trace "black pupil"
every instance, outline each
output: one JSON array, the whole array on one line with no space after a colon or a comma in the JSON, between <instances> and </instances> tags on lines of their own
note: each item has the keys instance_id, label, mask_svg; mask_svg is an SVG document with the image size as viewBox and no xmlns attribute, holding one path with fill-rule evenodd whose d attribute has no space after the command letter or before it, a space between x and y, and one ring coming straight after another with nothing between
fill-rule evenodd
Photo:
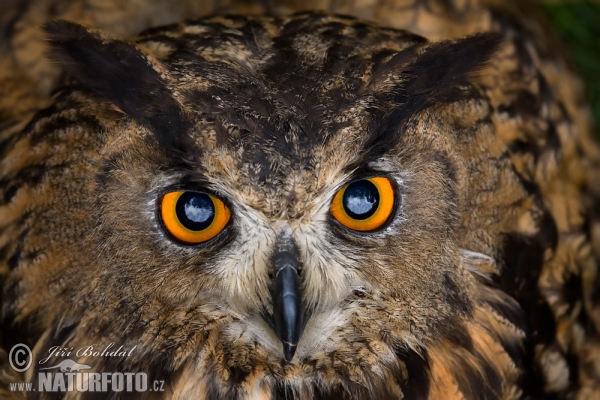
<instances>
[{"instance_id":1,"label":"black pupil","mask_svg":"<svg viewBox=\"0 0 600 400\"><path fill-rule=\"evenodd\" d=\"M188 229L194 231L200 231L208 228L214 219L215 215L215 210L213 202L209 196L203 193L187 192L181 195L178 200L176 206L176 215L182 225Z\"/></svg>"},{"instance_id":2,"label":"black pupil","mask_svg":"<svg viewBox=\"0 0 600 400\"><path fill-rule=\"evenodd\" d=\"M352 218L358 220L363 220L368 218L376 212L379 204L379 192L376 186L371 182L367 180L360 180L349 185L345 191L343 197L343 206L347 214Z\"/></svg>"}]
</instances>

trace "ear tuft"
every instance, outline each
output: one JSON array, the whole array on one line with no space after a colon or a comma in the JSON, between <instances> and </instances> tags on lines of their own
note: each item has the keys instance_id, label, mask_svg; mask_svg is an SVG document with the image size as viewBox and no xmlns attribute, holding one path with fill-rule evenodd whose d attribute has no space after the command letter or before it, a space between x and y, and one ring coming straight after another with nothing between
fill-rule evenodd
<instances>
[{"instance_id":1,"label":"ear tuft","mask_svg":"<svg viewBox=\"0 0 600 400\"><path fill-rule=\"evenodd\" d=\"M51 58L57 61L68 74L97 96L113 103L129 116L152 130L159 143L168 152L180 150L181 142L186 136L186 125L181 108L170 92L165 81L154 68L152 62L144 52L131 43L106 37L101 33L67 21L50 21L44 27L51 49Z\"/></svg>"},{"instance_id":2,"label":"ear tuft","mask_svg":"<svg viewBox=\"0 0 600 400\"><path fill-rule=\"evenodd\" d=\"M386 152L390 142L394 143L402 125L413 116L432 105L457 101L473 93L463 90L469 85L473 73L484 67L498 49L503 40L502 35L495 33L480 33L466 38L450 41L445 41L424 45L419 44L408 48L397 54L391 61L397 65L391 71L402 78L397 92L394 97L394 101L399 106L391 112L364 144L364 148L369 148L371 154L382 154ZM385 74L380 73L379 80Z\"/></svg>"},{"instance_id":3,"label":"ear tuft","mask_svg":"<svg viewBox=\"0 0 600 400\"><path fill-rule=\"evenodd\" d=\"M403 88L407 102L414 103L415 108L413 112L433 104L439 103L450 102L460 99L463 87L469 84L470 79L473 73L483 68L498 49L503 40L502 35L495 33L481 33L457 40L437 42L427 46L424 52L417 56L416 60L403 71L408 77Z\"/></svg>"}]
</instances>

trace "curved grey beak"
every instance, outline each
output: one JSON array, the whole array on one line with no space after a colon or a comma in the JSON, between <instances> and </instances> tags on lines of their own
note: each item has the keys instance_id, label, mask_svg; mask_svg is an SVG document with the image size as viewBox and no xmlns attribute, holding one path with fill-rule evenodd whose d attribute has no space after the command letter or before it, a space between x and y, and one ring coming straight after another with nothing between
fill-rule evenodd
<instances>
[{"instance_id":1,"label":"curved grey beak","mask_svg":"<svg viewBox=\"0 0 600 400\"><path fill-rule=\"evenodd\" d=\"M295 246L291 239L286 238L279 244L274 260L275 277L272 295L273 303L273 312L275 331L283 345L284 354L286 361L291 361L295 353L304 328L304 313L299 273L300 265L297 256Z\"/></svg>"}]
</instances>

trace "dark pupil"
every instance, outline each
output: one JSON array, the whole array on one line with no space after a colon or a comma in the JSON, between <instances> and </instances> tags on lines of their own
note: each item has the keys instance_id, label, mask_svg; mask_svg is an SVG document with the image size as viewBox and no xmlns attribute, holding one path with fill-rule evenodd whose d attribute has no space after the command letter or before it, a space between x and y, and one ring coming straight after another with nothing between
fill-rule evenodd
<instances>
[{"instance_id":1,"label":"dark pupil","mask_svg":"<svg viewBox=\"0 0 600 400\"><path fill-rule=\"evenodd\" d=\"M200 231L208 228L214 219L215 215L215 210L213 202L208 195L200 193L186 192L179 197L176 206L176 215L182 225L188 229L194 231Z\"/></svg>"},{"instance_id":2,"label":"dark pupil","mask_svg":"<svg viewBox=\"0 0 600 400\"><path fill-rule=\"evenodd\" d=\"M350 184L345 191L343 197L343 206L347 214L353 219L362 220L366 219L374 214L378 207L379 201L379 191L373 183L367 180L362 180Z\"/></svg>"}]
</instances>

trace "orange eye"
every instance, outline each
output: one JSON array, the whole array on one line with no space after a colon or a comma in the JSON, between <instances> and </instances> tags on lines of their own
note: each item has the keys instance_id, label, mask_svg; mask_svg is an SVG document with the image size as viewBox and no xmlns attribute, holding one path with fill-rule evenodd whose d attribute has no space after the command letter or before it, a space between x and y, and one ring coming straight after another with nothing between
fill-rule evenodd
<instances>
[{"instance_id":1,"label":"orange eye","mask_svg":"<svg viewBox=\"0 0 600 400\"><path fill-rule=\"evenodd\" d=\"M389 219L393 211L395 200L395 196L393 187L389 179L382 177L375 177L367 179L356 181L346 186L337 192L331 204L330 211L335 218L343 225L353 230L366 232L376 230L385 224Z\"/></svg>"},{"instance_id":2,"label":"orange eye","mask_svg":"<svg viewBox=\"0 0 600 400\"><path fill-rule=\"evenodd\" d=\"M165 194L160 201L160 214L164 226L169 233L178 240L190 244L197 244L208 241L213 238L224 229L230 218L231 214L229 209L220 199L204 193L185 191L176 191Z\"/></svg>"}]
</instances>

